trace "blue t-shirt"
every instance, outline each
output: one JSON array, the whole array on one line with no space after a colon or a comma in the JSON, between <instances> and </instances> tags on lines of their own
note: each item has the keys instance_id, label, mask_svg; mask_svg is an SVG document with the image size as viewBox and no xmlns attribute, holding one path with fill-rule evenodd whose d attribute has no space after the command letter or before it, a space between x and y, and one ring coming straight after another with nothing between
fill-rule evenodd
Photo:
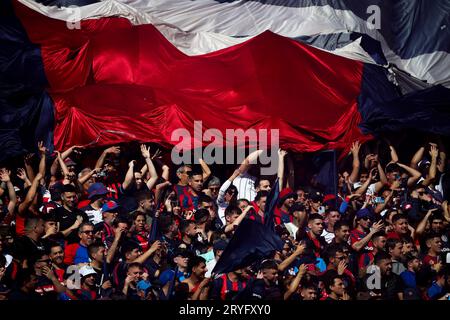
<instances>
[{"instance_id":1,"label":"blue t-shirt","mask_svg":"<svg viewBox=\"0 0 450 320\"><path fill-rule=\"evenodd\" d=\"M417 286L416 281L416 277L415 273L407 270L400 274L401 279L402 279L404 284L406 288L416 288Z\"/></svg>"},{"instance_id":2,"label":"blue t-shirt","mask_svg":"<svg viewBox=\"0 0 450 320\"><path fill-rule=\"evenodd\" d=\"M88 252L87 247L84 246L80 244L77 250L76 251L73 263L75 264L84 263L89 263L90 261L88 254Z\"/></svg>"}]
</instances>

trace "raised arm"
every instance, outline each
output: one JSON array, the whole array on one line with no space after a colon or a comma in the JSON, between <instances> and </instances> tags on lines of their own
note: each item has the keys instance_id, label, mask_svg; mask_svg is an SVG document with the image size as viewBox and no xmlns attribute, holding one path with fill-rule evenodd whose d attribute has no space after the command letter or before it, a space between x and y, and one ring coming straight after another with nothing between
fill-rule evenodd
<instances>
[{"instance_id":1,"label":"raised arm","mask_svg":"<svg viewBox=\"0 0 450 320\"><path fill-rule=\"evenodd\" d=\"M278 151L278 173L277 173L279 180L279 189L282 190L284 183L284 160L287 154L287 151L280 149Z\"/></svg>"},{"instance_id":2,"label":"raised arm","mask_svg":"<svg viewBox=\"0 0 450 320\"><path fill-rule=\"evenodd\" d=\"M159 240L156 240L148 250L144 253L134 260L133 259L133 263L137 262L142 264L143 263L152 255L159 249L161 248L162 244Z\"/></svg>"},{"instance_id":3,"label":"raised arm","mask_svg":"<svg viewBox=\"0 0 450 320\"><path fill-rule=\"evenodd\" d=\"M417 237L423 234L425 230L427 223L427 222L432 214L434 214L432 213L438 209L436 208L434 209L428 210L426 214L417 226L417 227L415 230L415 236Z\"/></svg>"},{"instance_id":4,"label":"raised arm","mask_svg":"<svg viewBox=\"0 0 450 320\"><path fill-rule=\"evenodd\" d=\"M203 175L203 180L205 181L210 177L211 173L211 171L209 167L206 162L202 159L200 157L199 162L202 169Z\"/></svg>"},{"instance_id":5,"label":"raised arm","mask_svg":"<svg viewBox=\"0 0 450 320\"><path fill-rule=\"evenodd\" d=\"M1 181L6 183L7 188L8 192L9 203L8 204L8 212L10 215L14 214L14 210L17 202L16 191L15 193L14 187L10 179L10 171L5 170L1 170L3 171L0 171L0 179Z\"/></svg>"},{"instance_id":6,"label":"raised arm","mask_svg":"<svg viewBox=\"0 0 450 320\"><path fill-rule=\"evenodd\" d=\"M38 173L33 181L31 186L24 200L19 206L18 210L19 214L21 214L25 212L30 206L32 202L36 195L38 186L39 186L40 180L43 176L39 173Z\"/></svg>"},{"instance_id":7,"label":"raised arm","mask_svg":"<svg viewBox=\"0 0 450 320\"><path fill-rule=\"evenodd\" d=\"M284 300L288 300L291 295L296 292L300 284L300 282L303 277L306 273L307 269L306 264L303 264L299 266L299 269L297 274L291 283L288 289L285 293L284 296Z\"/></svg>"},{"instance_id":8,"label":"raised arm","mask_svg":"<svg viewBox=\"0 0 450 320\"><path fill-rule=\"evenodd\" d=\"M422 181L422 184L425 186L429 186L434 180L436 178L437 168L438 149L434 146L431 146L431 149L429 153L431 157L431 162L428 174L428 177Z\"/></svg>"},{"instance_id":9,"label":"raised arm","mask_svg":"<svg viewBox=\"0 0 450 320\"><path fill-rule=\"evenodd\" d=\"M92 170L89 173L78 179L78 183L82 185L88 181L94 174L98 173L101 169L100 168L96 168Z\"/></svg>"},{"instance_id":10,"label":"raised arm","mask_svg":"<svg viewBox=\"0 0 450 320\"><path fill-rule=\"evenodd\" d=\"M241 164L239 168L239 170L241 173L242 174L246 172L249 169L250 165L254 163L261 154L264 151L262 150L256 150L247 156Z\"/></svg>"},{"instance_id":11,"label":"raised arm","mask_svg":"<svg viewBox=\"0 0 450 320\"><path fill-rule=\"evenodd\" d=\"M389 145L390 151L391 161L395 163L397 163L399 160L397 153L395 149L392 145Z\"/></svg>"},{"instance_id":12,"label":"raised arm","mask_svg":"<svg viewBox=\"0 0 450 320\"><path fill-rule=\"evenodd\" d=\"M287 258L278 265L278 271L281 272L283 271L293 263L298 256L302 255L306 247L307 246L303 243L300 243L296 248L294 252Z\"/></svg>"},{"instance_id":13,"label":"raised arm","mask_svg":"<svg viewBox=\"0 0 450 320\"><path fill-rule=\"evenodd\" d=\"M418 171L410 167L400 163L397 163L398 166L406 171L410 175L409 179L408 177L407 186L410 187L414 185L420 178L421 177L421 173Z\"/></svg>"},{"instance_id":14,"label":"raised arm","mask_svg":"<svg viewBox=\"0 0 450 320\"><path fill-rule=\"evenodd\" d=\"M112 153L117 154L121 153L120 152L120 147L114 146L113 146L104 150L97 161L95 168L103 168L103 165L107 155Z\"/></svg>"},{"instance_id":15,"label":"raised arm","mask_svg":"<svg viewBox=\"0 0 450 320\"><path fill-rule=\"evenodd\" d=\"M126 174L125 178L122 184L122 188L123 190L127 190L134 182L134 167L137 161L133 160L129 162L129 167Z\"/></svg>"},{"instance_id":16,"label":"raised arm","mask_svg":"<svg viewBox=\"0 0 450 320\"><path fill-rule=\"evenodd\" d=\"M232 183L235 178L241 174L240 170L238 169L233 172L229 179L224 182L219 190L218 196L217 199L217 203L220 204L224 202L224 200L225 194L227 190Z\"/></svg>"},{"instance_id":17,"label":"raised arm","mask_svg":"<svg viewBox=\"0 0 450 320\"><path fill-rule=\"evenodd\" d=\"M349 177L349 180L351 184L353 184L359 180L360 163L359 154L360 149L361 145L358 140L352 144L351 151L353 159L352 166L352 171Z\"/></svg>"},{"instance_id":18,"label":"raised arm","mask_svg":"<svg viewBox=\"0 0 450 320\"><path fill-rule=\"evenodd\" d=\"M380 220L374 224L369 233L362 239L354 243L352 246L353 249L358 252L366 246L366 245L371 239L374 234L379 231L382 230L383 226L383 222Z\"/></svg>"},{"instance_id":19,"label":"raised arm","mask_svg":"<svg viewBox=\"0 0 450 320\"><path fill-rule=\"evenodd\" d=\"M158 179L158 176L155 168L151 159L150 152L150 147L147 148L143 143L141 146L141 151L142 155L144 158L150 173L150 178L146 183L149 190L153 190L152 189L155 185Z\"/></svg>"},{"instance_id":20,"label":"raised arm","mask_svg":"<svg viewBox=\"0 0 450 320\"><path fill-rule=\"evenodd\" d=\"M243 220L249 211L249 210L253 208L252 206L247 206L242 212L235 220L232 224L227 225L225 228L225 233L228 233L235 229Z\"/></svg>"},{"instance_id":21,"label":"raised arm","mask_svg":"<svg viewBox=\"0 0 450 320\"><path fill-rule=\"evenodd\" d=\"M30 180L34 180L35 174L32 165L32 157L35 155L32 153L25 155L24 162L27 175L28 176Z\"/></svg>"},{"instance_id":22,"label":"raised arm","mask_svg":"<svg viewBox=\"0 0 450 320\"><path fill-rule=\"evenodd\" d=\"M47 149L44 145L42 141L38 143L38 148L40 155L39 172L43 178L42 179L42 180L45 178L46 164L46 155ZM43 182L45 183L45 181L40 181Z\"/></svg>"},{"instance_id":23,"label":"raised arm","mask_svg":"<svg viewBox=\"0 0 450 320\"><path fill-rule=\"evenodd\" d=\"M418 168L418 164L423 157L425 149L422 145L416 152L411 160L410 165L410 167L416 169Z\"/></svg>"}]
</instances>

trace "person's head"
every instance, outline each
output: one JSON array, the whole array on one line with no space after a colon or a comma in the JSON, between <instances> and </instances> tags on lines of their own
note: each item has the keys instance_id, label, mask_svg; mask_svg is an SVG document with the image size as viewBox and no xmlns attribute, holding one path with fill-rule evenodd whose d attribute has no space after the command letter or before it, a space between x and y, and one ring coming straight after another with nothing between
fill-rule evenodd
<instances>
[{"instance_id":1,"label":"person's head","mask_svg":"<svg viewBox=\"0 0 450 320\"><path fill-rule=\"evenodd\" d=\"M139 282L142 279L144 272L143 266L139 263L135 262L128 264L127 272L127 276L129 276L133 278L132 282L135 283Z\"/></svg>"},{"instance_id":2,"label":"person's head","mask_svg":"<svg viewBox=\"0 0 450 320\"><path fill-rule=\"evenodd\" d=\"M208 211L211 218L215 217L215 209L214 202L212 198L204 194L201 194L199 197L198 203L199 209L205 209Z\"/></svg>"},{"instance_id":3,"label":"person's head","mask_svg":"<svg viewBox=\"0 0 450 320\"><path fill-rule=\"evenodd\" d=\"M327 248L327 256L329 264L333 266L335 268L333 269L337 269L340 262L346 260L346 257L340 245L332 245Z\"/></svg>"},{"instance_id":4,"label":"person's head","mask_svg":"<svg viewBox=\"0 0 450 320\"><path fill-rule=\"evenodd\" d=\"M334 230L335 237L335 241L339 243L343 243L348 241L350 234L350 226L346 221L340 220L335 223L333 228Z\"/></svg>"},{"instance_id":5,"label":"person's head","mask_svg":"<svg viewBox=\"0 0 450 320\"><path fill-rule=\"evenodd\" d=\"M421 202L426 202L428 203L432 201L432 196L428 193L426 188L425 186L421 184L417 184L415 188L411 191L411 194L416 193L418 198Z\"/></svg>"},{"instance_id":6,"label":"person's head","mask_svg":"<svg viewBox=\"0 0 450 320\"><path fill-rule=\"evenodd\" d=\"M191 172L191 174L189 176L189 180L188 180L190 188L196 192L197 193L201 193L201 192L203 188L203 174L200 172Z\"/></svg>"},{"instance_id":7,"label":"person's head","mask_svg":"<svg viewBox=\"0 0 450 320\"><path fill-rule=\"evenodd\" d=\"M266 283L266 284L271 285L276 284L276 283L278 279L278 266L276 262L274 260L268 259L269 260L264 260L261 264L259 270L262 272L263 278Z\"/></svg>"},{"instance_id":8,"label":"person's head","mask_svg":"<svg viewBox=\"0 0 450 320\"><path fill-rule=\"evenodd\" d=\"M210 220L210 214L208 210L206 209L199 209L195 211L194 216L195 224L196 222L197 226L201 226L208 223Z\"/></svg>"},{"instance_id":9,"label":"person's head","mask_svg":"<svg viewBox=\"0 0 450 320\"><path fill-rule=\"evenodd\" d=\"M325 282L326 284L326 290L328 294L333 295L334 295L339 298L343 296L346 291L345 285L343 280L342 277L335 272L330 272Z\"/></svg>"},{"instance_id":10,"label":"person's head","mask_svg":"<svg viewBox=\"0 0 450 320\"><path fill-rule=\"evenodd\" d=\"M176 174L179 180L180 184L185 185L187 185L189 181L189 175L190 175L192 171L192 167L189 165L182 165L177 169Z\"/></svg>"},{"instance_id":11,"label":"person's head","mask_svg":"<svg viewBox=\"0 0 450 320\"><path fill-rule=\"evenodd\" d=\"M265 190L262 190L258 191L255 197L255 202L258 206L263 213L264 213L267 200L267 196L269 195L269 192Z\"/></svg>"},{"instance_id":12,"label":"person's head","mask_svg":"<svg viewBox=\"0 0 450 320\"><path fill-rule=\"evenodd\" d=\"M88 265L84 265L79 269L79 273L81 277L80 282L82 287L84 287L92 290L93 289L95 288L96 284L97 273L96 272L92 267Z\"/></svg>"},{"instance_id":13,"label":"person's head","mask_svg":"<svg viewBox=\"0 0 450 320\"><path fill-rule=\"evenodd\" d=\"M216 261L220 258L228 243L227 241L220 239L213 243L213 250Z\"/></svg>"},{"instance_id":14,"label":"person's head","mask_svg":"<svg viewBox=\"0 0 450 320\"><path fill-rule=\"evenodd\" d=\"M65 207L71 210L74 208L77 202L77 198L76 189L73 185L69 184L62 186L62 190L61 199L63 203L64 207Z\"/></svg>"},{"instance_id":15,"label":"person's head","mask_svg":"<svg viewBox=\"0 0 450 320\"><path fill-rule=\"evenodd\" d=\"M239 207L233 205L229 205L225 210L225 219L227 223L228 224L232 224L239 216L242 212L240 208L239 210Z\"/></svg>"},{"instance_id":16,"label":"person's head","mask_svg":"<svg viewBox=\"0 0 450 320\"><path fill-rule=\"evenodd\" d=\"M413 272L417 272L421 269L422 265L422 261L416 256L411 254L407 254L409 255L406 255L406 265L408 270Z\"/></svg>"},{"instance_id":17,"label":"person's head","mask_svg":"<svg viewBox=\"0 0 450 320\"><path fill-rule=\"evenodd\" d=\"M316 236L320 236L322 234L323 230L323 217L318 214L310 214L308 218L308 227L312 233Z\"/></svg>"},{"instance_id":18,"label":"person's head","mask_svg":"<svg viewBox=\"0 0 450 320\"><path fill-rule=\"evenodd\" d=\"M340 220L341 216L339 212L336 210L330 210L330 211L326 213L325 220L325 224L326 222L327 226L333 228L336 222Z\"/></svg>"},{"instance_id":19,"label":"person's head","mask_svg":"<svg viewBox=\"0 0 450 320\"><path fill-rule=\"evenodd\" d=\"M356 224L364 230L368 230L372 224L373 220L373 216L370 211L369 209L365 208L364 209L360 209L356 214Z\"/></svg>"},{"instance_id":20,"label":"person's head","mask_svg":"<svg viewBox=\"0 0 450 320\"><path fill-rule=\"evenodd\" d=\"M296 202L300 202L300 203L304 204L306 200L309 195L303 188L299 188L296 190L297 198Z\"/></svg>"},{"instance_id":21,"label":"person's head","mask_svg":"<svg viewBox=\"0 0 450 320\"><path fill-rule=\"evenodd\" d=\"M155 205L153 193L150 191L140 191L136 196L137 203L139 210L145 212L145 213L149 213L153 211Z\"/></svg>"},{"instance_id":22,"label":"person's head","mask_svg":"<svg viewBox=\"0 0 450 320\"><path fill-rule=\"evenodd\" d=\"M133 224L136 232L141 232L145 230L146 218L145 214L142 212L136 211L134 215L133 216Z\"/></svg>"},{"instance_id":23,"label":"person's head","mask_svg":"<svg viewBox=\"0 0 450 320\"><path fill-rule=\"evenodd\" d=\"M213 177L209 180L208 185L208 189L210 192L212 198L217 199L221 184L220 181L220 179L216 177Z\"/></svg>"},{"instance_id":24,"label":"person's head","mask_svg":"<svg viewBox=\"0 0 450 320\"><path fill-rule=\"evenodd\" d=\"M42 237L44 235L45 229L44 221L42 218L36 217L30 217L25 220L25 231L27 235L38 238Z\"/></svg>"},{"instance_id":25,"label":"person's head","mask_svg":"<svg viewBox=\"0 0 450 320\"><path fill-rule=\"evenodd\" d=\"M384 250L387 241L386 234L382 231L375 233L372 237L372 241L374 248L375 248L379 251L380 250Z\"/></svg>"},{"instance_id":26,"label":"person's head","mask_svg":"<svg viewBox=\"0 0 450 320\"><path fill-rule=\"evenodd\" d=\"M289 188L282 189L279 195L278 206L288 210L292 207L297 199L298 196L297 195L293 190Z\"/></svg>"},{"instance_id":27,"label":"person's head","mask_svg":"<svg viewBox=\"0 0 450 320\"><path fill-rule=\"evenodd\" d=\"M180 269L187 270L188 266L189 256L190 256L188 251L186 250L178 250L175 253L173 260L174 262Z\"/></svg>"},{"instance_id":28,"label":"person's head","mask_svg":"<svg viewBox=\"0 0 450 320\"><path fill-rule=\"evenodd\" d=\"M403 242L400 240L391 238L386 241L386 251L391 255L392 259L399 260L402 258L402 254Z\"/></svg>"},{"instance_id":29,"label":"person's head","mask_svg":"<svg viewBox=\"0 0 450 320\"><path fill-rule=\"evenodd\" d=\"M33 292L35 289L38 283L38 279L33 269L28 268L26 269L22 269L18 272L17 277L15 281L18 287L26 291L27 292Z\"/></svg>"},{"instance_id":30,"label":"person's head","mask_svg":"<svg viewBox=\"0 0 450 320\"><path fill-rule=\"evenodd\" d=\"M205 273L208 271L206 267L206 260L203 258L199 256L193 256L189 258L188 263L188 270L191 274L191 276L195 276L198 279L202 279L205 277Z\"/></svg>"},{"instance_id":31,"label":"person's head","mask_svg":"<svg viewBox=\"0 0 450 320\"><path fill-rule=\"evenodd\" d=\"M237 202L237 206L243 211L246 207L250 205L250 202L246 199L238 199Z\"/></svg>"},{"instance_id":32,"label":"person's head","mask_svg":"<svg viewBox=\"0 0 450 320\"><path fill-rule=\"evenodd\" d=\"M194 238L197 236L198 230L197 232L197 227L195 222L190 220L182 220L179 225L179 229L182 235L182 236L186 236L193 239Z\"/></svg>"},{"instance_id":33,"label":"person's head","mask_svg":"<svg viewBox=\"0 0 450 320\"><path fill-rule=\"evenodd\" d=\"M403 214L397 214L392 217L392 222L394 230L394 232L395 232L400 235L405 235L409 233L409 226L407 217Z\"/></svg>"},{"instance_id":34,"label":"person's head","mask_svg":"<svg viewBox=\"0 0 450 320\"><path fill-rule=\"evenodd\" d=\"M119 206L115 201L108 201L102 205L102 211L103 221L110 225L111 225L118 214Z\"/></svg>"},{"instance_id":35,"label":"person's head","mask_svg":"<svg viewBox=\"0 0 450 320\"><path fill-rule=\"evenodd\" d=\"M94 226L92 223L88 222L83 222L79 227L78 231L78 235L80 239L80 243L86 247L92 243L94 239Z\"/></svg>"},{"instance_id":36,"label":"person's head","mask_svg":"<svg viewBox=\"0 0 450 320\"><path fill-rule=\"evenodd\" d=\"M140 171L136 171L135 173L134 171L134 179L136 187L137 190L141 190L144 185L143 177Z\"/></svg>"},{"instance_id":37,"label":"person's head","mask_svg":"<svg viewBox=\"0 0 450 320\"><path fill-rule=\"evenodd\" d=\"M103 243L97 241L91 244L87 247L88 251L88 255L91 260L96 262L99 263L103 263L106 251L105 247L103 244Z\"/></svg>"},{"instance_id":38,"label":"person's head","mask_svg":"<svg viewBox=\"0 0 450 320\"><path fill-rule=\"evenodd\" d=\"M413 254L417 252L417 250L414 244L414 243L413 239L409 237L406 237L402 239L403 244L402 249L402 255L405 256L409 254Z\"/></svg>"},{"instance_id":39,"label":"person's head","mask_svg":"<svg viewBox=\"0 0 450 320\"><path fill-rule=\"evenodd\" d=\"M401 178L400 171L400 167L396 164L394 163L390 163L392 164L387 165L385 171L386 179L387 177L388 182L392 184L394 181L402 179Z\"/></svg>"},{"instance_id":40,"label":"person's head","mask_svg":"<svg viewBox=\"0 0 450 320\"><path fill-rule=\"evenodd\" d=\"M53 228L54 229L59 232L58 227L57 218L55 214L51 212L52 213L47 214L43 216L44 224L44 234L48 232L47 231Z\"/></svg>"},{"instance_id":41,"label":"person's head","mask_svg":"<svg viewBox=\"0 0 450 320\"><path fill-rule=\"evenodd\" d=\"M137 243L133 241L128 241L130 242L127 242L121 246L121 251L122 255L126 262L130 262L133 261L138 258L141 254L141 247Z\"/></svg>"},{"instance_id":42,"label":"person's head","mask_svg":"<svg viewBox=\"0 0 450 320\"><path fill-rule=\"evenodd\" d=\"M173 236L177 235L178 231L178 226L174 219L171 215L163 215L159 217L159 227L161 231L162 234L168 236L170 239Z\"/></svg>"},{"instance_id":43,"label":"person's head","mask_svg":"<svg viewBox=\"0 0 450 320\"><path fill-rule=\"evenodd\" d=\"M434 213L430 218L429 220L430 222L431 231L437 233L441 233L444 229L444 217L439 213Z\"/></svg>"},{"instance_id":44,"label":"person's head","mask_svg":"<svg viewBox=\"0 0 450 320\"><path fill-rule=\"evenodd\" d=\"M91 185L95 183L95 178L93 174L82 186L83 190L83 191L88 192L88 191L91 186ZM93 170L90 168L83 168L78 175L78 178L79 180L90 174L90 172Z\"/></svg>"},{"instance_id":45,"label":"person's head","mask_svg":"<svg viewBox=\"0 0 450 320\"><path fill-rule=\"evenodd\" d=\"M29 264L33 269L37 276L38 275L42 275L43 268L46 267L50 267L51 261L50 257L48 255L45 251L39 251L33 256L29 259Z\"/></svg>"},{"instance_id":46,"label":"person's head","mask_svg":"<svg viewBox=\"0 0 450 320\"><path fill-rule=\"evenodd\" d=\"M130 228L131 223L130 222L129 217L125 215L118 215L114 220L112 225L114 229L115 230L120 229L124 230L124 233L126 233Z\"/></svg>"},{"instance_id":47,"label":"person's head","mask_svg":"<svg viewBox=\"0 0 450 320\"><path fill-rule=\"evenodd\" d=\"M301 286L300 295L302 299L307 301L310 300L317 300L318 296L317 291L318 291L318 287L316 283L310 280L306 280L301 282Z\"/></svg>"},{"instance_id":48,"label":"person's head","mask_svg":"<svg viewBox=\"0 0 450 320\"><path fill-rule=\"evenodd\" d=\"M49 251L49 257L51 260L51 262L58 266L63 265L64 259L64 250L62 246L58 243L54 242L55 243L51 243L48 249Z\"/></svg>"},{"instance_id":49,"label":"person's head","mask_svg":"<svg viewBox=\"0 0 450 320\"><path fill-rule=\"evenodd\" d=\"M271 189L271 185L269 180L267 179L260 179L257 185L256 190L257 192L261 191L265 191L269 192Z\"/></svg>"},{"instance_id":50,"label":"person's head","mask_svg":"<svg viewBox=\"0 0 450 320\"><path fill-rule=\"evenodd\" d=\"M382 276L388 276L391 274L392 270L392 260L391 255L383 251L378 251L374 258L374 262L379 268Z\"/></svg>"},{"instance_id":51,"label":"person's head","mask_svg":"<svg viewBox=\"0 0 450 320\"><path fill-rule=\"evenodd\" d=\"M369 174L368 170L363 167L363 168L360 169L360 181L363 185L366 182L369 176Z\"/></svg>"},{"instance_id":52,"label":"person's head","mask_svg":"<svg viewBox=\"0 0 450 320\"><path fill-rule=\"evenodd\" d=\"M235 201L237 199L238 193L237 187L233 185L230 185L226 191L225 194L224 199L226 203L231 203Z\"/></svg>"},{"instance_id":53,"label":"person's head","mask_svg":"<svg viewBox=\"0 0 450 320\"><path fill-rule=\"evenodd\" d=\"M309 196L309 197L311 201L311 208L316 212L317 212L322 204L323 199L322 195L318 192L312 192Z\"/></svg>"},{"instance_id":54,"label":"person's head","mask_svg":"<svg viewBox=\"0 0 450 320\"><path fill-rule=\"evenodd\" d=\"M429 253L436 255L442 252L442 240L439 234L435 233L430 233L426 238L426 245L428 249L428 253L431 254Z\"/></svg>"}]
</instances>

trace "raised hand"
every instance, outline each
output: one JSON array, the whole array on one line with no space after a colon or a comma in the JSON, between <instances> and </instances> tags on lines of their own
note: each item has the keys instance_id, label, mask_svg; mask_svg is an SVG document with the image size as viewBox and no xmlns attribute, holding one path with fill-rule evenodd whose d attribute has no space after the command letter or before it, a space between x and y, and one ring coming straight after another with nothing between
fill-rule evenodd
<instances>
[{"instance_id":1,"label":"raised hand","mask_svg":"<svg viewBox=\"0 0 450 320\"><path fill-rule=\"evenodd\" d=\"M143 143L141 146L141 151L142 155L145 159L150 158L151 158L150 149L150 147L147 148Z\"/></svg>"},{"instance_id":2,"label":"raised hand","mask_svg":"<svg viewBox=\"0 0 450 320\"><path fill-rule=\"evenodd\" d=\"M351 152L354 156L358 156L361 145L359 141L356 141L352 143L352 146L350 150Z\"/></svg>"},{"instance_id":3,"label":"raised hand","mask_svg":"<svg viewBox=\"0 0 450 320\"><path fill-rule=\"evenodd\" d=\"M384 225L382 220L381 220L379 221L378 221L372 225L371 232L372 230L374 234L375 233L381 231L383 229Z\"/></svg>"},{"instance_id":4,"label":"raised hand","mask_svg":"<svg viewBox=\"0 0 450 320\"><path fill-rule=\"evenodd\" d=\"M38 142L38 148L39 152L41 155L45 155L47 151L47 149L44 145L43 141L39 141L41 142Z\"/></svg>"},{"instance_id":5,"label":"raised hand","mask_svg":"<svg viewBox=\"0 0 450 320\"><path fill-rule=\"evenodd\" d=\"M10 180L10 171L5 169L1 169L0 172L0 180L3 182L9 182Z\"/></svg>"},{"instance_id":6,"label":"raised hand","mask_svg":"<svg viewBox=\"0 0 450 320\"><path fill-rule=\"evenodd\" d=\"M30 154L25 155L24 159L25 163L29 165L30 163L31 165L32 157L35 155L32 153L28 153Z\"/></svg>"},{"instance_id":7,"label":"raised hand","mask_svg":"<svg viewBox=\"0 0 450 320\"><path fill-rule=\"evenodd\" d=\"M120 152L120 147L116 146L114 146L107 148L105 151L105 153L110 154L110 153L119 154Z\"/></svg>"},{"instance_id":8,"label":"raised hand","mask_svg":"<svg viewBox=\"0 0 450 320\"><path fill-rule=\"evenodd\" d=\"M157 148L157 150L153 156L151 157L152 161L154 159L161 159L162 157L162 153L159 148L158 150Z\"/></svg>"},{"instance_id":9,"label":"raised hand","mask_svg":"<svg viewBox=\"0 0 450 320\"><path fill-rule=\"evenodd\" d=\"M438 150L436 146L432 145L430 150L429 152L430 156L434 159L438 159L437 158L439 154Z\"/></svg>"},{"instance_id":10,"label":"raised hand","mask_svg":"<svg viewBox=\"0 0 450 320\"><path fill-rule=\"evenodd\" d=\"M347 268L347 263L343 260L341 260L338 265L337 271L339 275L343 275L344 273Z\"/></svg>"}]
</instances>

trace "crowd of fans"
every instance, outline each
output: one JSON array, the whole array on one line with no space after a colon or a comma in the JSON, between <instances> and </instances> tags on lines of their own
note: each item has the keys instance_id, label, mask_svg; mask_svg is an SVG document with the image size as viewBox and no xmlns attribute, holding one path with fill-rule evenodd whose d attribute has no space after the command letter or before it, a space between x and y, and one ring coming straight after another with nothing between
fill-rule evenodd
<instances>
[{"instance_id":1,"label":"crowd of fans","mask_svg":"<svg viewBox=\"0 0 450 320\"><path fill-rule=\"evenodd\" d=\"M40 142L37 153L25 156L23 164L0 169L1 186L0 191L0 299L15 300L257 300L443 300L449 298L450 280L449 204L445 198L442 181L445 177L447 159L443 145L428 143L417 150L412 159L400 159L392 145L389 159L379 159L378 154L362 153L360 142L354 142L351 149L352 165L338 173L338 194L326 194L316 185L294 186L297 169L290 154L283 150L278 151L278 177L254 176L252 168L261 151L253 152L224 180L201 159L197 165L174 166L157 152L153 153L144 145L128 155L118 146L106 148L91 168L83 168L85 149L78 145L52 155ZM257 223L264 223L266 202L274 183L279 183L280 190L274 215L275 229L285 245L282 249L246 267L223 274L212 274L215 265L241 222L248 218ZM125 160L129 163L125 171L122 165Z\"/></svg>"}]
</instances>

